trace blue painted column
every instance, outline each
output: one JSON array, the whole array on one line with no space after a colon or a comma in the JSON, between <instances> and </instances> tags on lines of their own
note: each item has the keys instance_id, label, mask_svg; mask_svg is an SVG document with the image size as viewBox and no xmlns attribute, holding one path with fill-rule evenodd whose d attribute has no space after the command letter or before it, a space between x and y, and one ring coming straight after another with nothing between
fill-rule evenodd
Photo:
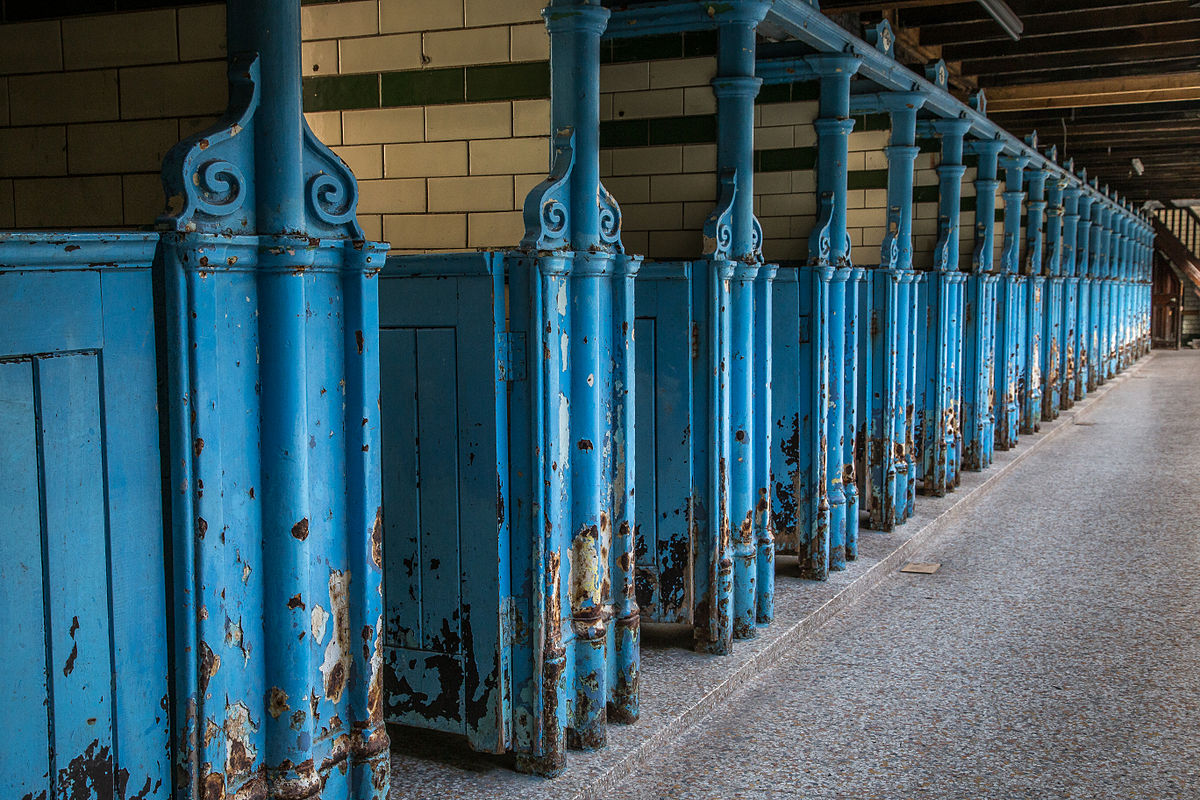
<instances>
[{"instance_id":1,"label":"blue painted column","mask_svg":"<svg viewBox=\"0 0 1200 800\"><path fill-rule=\"evenodd\" d=\"M1141 217L1141 240L1140 259L1137 272L1137 280L1139 284L1138 304L1139 310L1139 323L1141 342L1140 354L1144 356L1150 353L1152 345L1150 326L1151 325L1152 277L1154 230L1144 211Z\"/></svg>"},{"instance_id":2,"label":"blue painted column","mask_svg":"<svg viewBox=\"0 0 1200 800\"><path fill-rule=\"evenodd\" d=\"M629 722L637 719L640 621L634 594L634 526L632 494L636 476L633 381L633 280L641 259L625 253L620 237L620 209L599 179L599 42L610 12L589 0L560 0L542 11L550 37L552 164L549 177L530 192L524 203L525 236L520 246L536 268L531 306L543 353L534 371L535 528L544 532L534 567L542 574L533 596L540 613L530 626L541 636L528 703L534 710L528 749L518 753L518 768L549 776L563 771L566 747L589 750L605 746L608 721Z\"/></svg>"},{"instance_id":3,"label":"blue painted column","mask_svg":"<svg viewBox=\"0 0 1200 800\"><path fill-rule=\"evenodd\" d=\"M1121 286L1126 254L1128 220L1124 210L1124 202L1114 197L1114 216L1113 253L1110 266L1110 313L1106 321L1108 345L1107 354L1107 374L1111 377L1115 376L1120 369L1122 298Z\"/></svg>"},{"instance_id":4,"label":"blue painted column","mask_svg":"<svg viewBox=\"0 0 1200 800\"><path fill-rule=\"evenodd\" d=\"M1101 314L1098 321L1100 348L1100 382L1103 383L1113 376L1113 332L1112 323L1115 306L1114 299L1114 276L1116 272L1120 254L1120 233L1121 215L1115 200L1109 195L1107 205L1106 242L1103 248L1105 258L1102 267L1101 300Z\"/></svg>"},{"instance_id":5,"label":"blue painted column","mask_svg":"<svg viewBox=\"0 0 1200 800\"><path fill-rule=\"evenodd\" d=\"M1094 352L1093 361L1097 386L1104 384L1108 378L1108 350L1109 346L1107 321L1110 313L1111 284L1110 271L1113 258L1116 216L1107 187L1104 187L1099 230L1099 246L1096 252L1096 272L1097 276L1095 301L1093 309Z\"/></svg>"},{"instance_id":6,"label":"blue painted column","mask_svg":"<svg viewBox=\"0 0 1200 800\"><path fill-rule=\"evenodd\" d=\"M1073 162L1068 160L1066 167L1070 176L1063 190L1063 207L1062 254L1060 272L1064 277L1060 334L1060 395L1059 408L1064 410L1072 407L1075 401L1077 374L1076 366L1077 348L1077 321L1079 286L1078 257L1079 200L1082 189L1073 178Z\"/></svg>"},{"instance_id":7,"label":"blue painted column","mask_svg":"<svg viewBox=\"0 0 1200 800\"><path fill-rule=\"evenodd\" d=\"M301 116L300 5L289 0L235 1L228 5L229 109L219 123L175 146L162 165L169 210L159 219L167 297L174 565L177 793L180 797L384 798L390 783L388 741L382 718L381 594L382 538L379 438L378 274L387 246L365 241L355 219L357 186L347 167L314 137Z\"/></svg>"},{"instance_id":8,"label":"blue painted column","mask_svg":"<svg viewBox=\"0 0 1200 800\"><path fill-rule=\"evenodd\" d=\"M1020 243L1021 206L1024 195L1022 188L1024 182L1023 171L1029 160L1028 155L1002 156L999 164L1005 171L1006 190L1003 194L1004 206L1004 237L1002 247L1000 269L1001 275L998 287L996 351L996 449L1007 450L1016 445L1019 432L1020 411L1018 390L1021 376L1023 298L1025 278L1018 271Z\"/></svg>"},{"instance_id":9,"label":"blue painted column","mask_svg":"<svg viewBox=\"0 0 1200 800\"><path fill-rule=\"evenodd\" d=\"M1107 241L1106 225L1108 216L1103 195L1099 193L1096 179L1092 178L1092 185L1093 204L1091 209L1092 221L1089 231L1089 260L1088 275L1089 291L1086 335L1087 373L1086 391L1091 392L1102 382L1099 333L1098 324L1101 314L1101 294L1102 266L1104 262L1104 251Z\"/></svg>"},{"instance_id":10,"label":"blue painted column","mask_svg":"<svg viewBox=\"0 0 1200 800\"><path fill-rule=\"evenodd\" d=\"M880 106L891 114L890 144L884 149L888 162L888 229L882 244L879 269L870 271L872 307L870 370L865 432L868 524L874 529L889 531L908 517L907 489L910 478L909 425L912 413L909 381L909 311L912 282L912 233L914 164L920 149L915 145L916 116L925 99L918 93L887 93L879 96Z\"/></svg>"},{"instance_id":11,"label":"blue painted column","mask_svg":"<svg viewBox=\"0 0 1200 800\"><path fill-rule=\"evenodd\" d=\"M611 424L612 414L611 329L616 226L612 210L604 208L599 175L599 42L610 12L593 4L554 2L544 13L551 39L552 77L551 130L573 130L574 161L566 182L569 214L567 241L571 257L568 282L569 312L566 392L549 402L565 402L569 433L567 462L569 499L565 549L561 563L568 592L570 628L566 641L568 686L567 746L587 750L602 747L606 741L607 702L609 697L607 651L613 609L609 592L609 558L613 540L611 478L606 469L613 446Z\"/></svg>"},{"instance_id":12,"label":"blue painted column","mask_svg":"<svg viewBox=\"0 0 1200 800\"><path fill-rule=\"evenodd\" d=\"M769 316L764 315L761 325L756 325L756 299L770 295L769 285L757 282L762 261L761 230L753 214L753 104L762 81L755 76L755 28L767 11L765 3L740 3L739 14L724 16L719 27L718 76L712 83L718 106L718 171L732 175L735 183L729 219L730 244L724 256L734 269L729 286L729 423L732 435L728 443L730 492L728 516L732 530L733 584L732 637L751 638L755 635L759 609L757 590L759 575L773 583L773 539L766 528L767 467L770 450L769 425L756 412L757 397L763 399L768 387L756 383L764 374L756 359L756 336L770 331ZM769 603L762 610L770 617ZM766 559L760 570L759 555ZM769 350L769 338L762 343Z\"/></svg>"},{"instance_id":13,"label":"blue painted column","mask_svg":"<svg viewBox=\"0 0 1200 800\"><path fill-rule=\"evenodd\" d=\"M1064 284L1063 267L1064 235L1063 218L1064 214L1063 193L1067 183L1066 176L1050 175L1047 193L1046 239L1048 252L1045 264L1046 280L1042 307L1043 311L1041 366L1043 381L1042 399L1040 413L1042 420L1049 421L1057 418L1059 412L1062 376L1060 371L1061 359L1061 336Z\"/></svg>"},{"instance_id":14,"label":"blue painted column","mask_svg":"<svg viewBox=\"0 0 1200 800\"><path fill-rule=\"evenodd\" d=\"M1020 400L1021 434L1035 433L1040 427L1042 387L1042 372L1041 368L1043 297L1045 282L1043 223L1046 205L1045 192L1046 170L1036 167L1028 170L1027 235L1026 254L1022 269L1025 276L1023 350L1022 367L1023 381Z\"/></svg>"},{"instance_id":15,"label":"blue painted column","mask_svg":"<svg viewBox=\"0 0 1200 800\"><path fill-rule=\"evenodd\" d=\"M762 264L759 268L755 286L755 363L754 368L755 404L754 408L755 432L755 486L757 494L755 512L755 539L757 548L756 577L756 621L759 626L769 624L774 618L775 555L775 524L770 495L772 481L773 423L774 417L772 376L774 371L773 358L773 283L778 271L777 264Z\"/></svg>"},{"instance_id":16,"label":"blue painted column","mask_svg":"<svg viewBox=\"0 0 1200 800\"><path fill-rule=\"evenodd\" d=\"M998 157L1004 146L1000 139L971 141L969 148L978 158L975 186L975 242L970 273L967 277L964 322L963 396L964 469L981 470L992 464L995 436L995 370L996 292L999 276L994 271L994 246L996 193L1000 186L997 176Z\"/></svg>"},{"instance_id":17,"label":"blue painted column","mask_svg":"<svg viewBox=\"0 0 1200 800\"><path fill-rule=\"evenodd\" d=\"M1130 363L1130 357L1129 276L1133 255L1134 220L1130 211L1128 201L1122 201L1122 254L1117 286L1119 305L1117 345L1117 371L1123 371Z\"/></svg>"},{"instance_id":18,"label":"blue painted column","mask_svg":"<svg viewBox=\"0 0 1200 800\"><path fill-rule=\"evenodd\" d=\"M954 487L959 463L961 387L957 378L961 357L961 320L960 313L964 276L959 269L959 225L962 179L966 169L963 163L963 139L971 124L965 119L940 119L932 122L931 127L941 140L941 161L936 169L939 176L939 228L932 272L927 275L927 317L931 324L925 341L927 382L923 412L923 490L935 496L941 496Z\"/></svg>"},{"instance_id":19,"label":"blue painted column","mask_svg":"<svg viewBox=\"0 0 1200 800\"><path fill-rule=\"evenodd\" d=\"M1092 249L1094 241L1092 211L1096 199L1087 186L1086 169L1081 172L1082 185L1078 201L1079 217L1077 235L1076 273L1079 277L1078 300L1076 315L1075 354L1075 378L1074 401L1082 400L1091 387L1090 355L1091 351L1091 329L1090 324L1092 285Z\"/></svg>"},{"instance_id":20,"label":"blue painted column","mask_svg":"<svg viewBox=\"0 0 1200 800\"><path fill-rule=\"evenodd\" d=\"M861 60L847 54L822 54L805 57L820 81L819 117L814 122L818 140L817 191L825 213L818 219L817 228L828 243L827 263L835 267L829 291L829 415L827 429L827 473L830 513L829 570L845 569L848 527L848 515L857 513L856 494L845 479L853 477L853 452L847 452L845 435L847 400L845 390L848 331L847 316L857 311L847 305L847 283L853 275L846 226L848 136L855 123L849 115L849 83Z\"/></svg>"}]
</instances>

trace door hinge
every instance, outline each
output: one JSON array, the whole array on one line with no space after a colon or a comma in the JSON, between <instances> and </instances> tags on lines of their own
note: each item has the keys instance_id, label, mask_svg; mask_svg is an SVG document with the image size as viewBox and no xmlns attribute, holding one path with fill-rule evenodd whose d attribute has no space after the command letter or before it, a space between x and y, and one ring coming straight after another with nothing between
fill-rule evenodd
<instances>
[{"instance_id":1,"label":"door hinge","mask_svg":"<svg viewBox=\"0 0 1200 800\"><path fill-rule=\"evenodd\" d=\"M498 379L509 382L526 380L526 337L524 332L503 332L499 334L497 352Z\"/></svg>"}]
</instances>

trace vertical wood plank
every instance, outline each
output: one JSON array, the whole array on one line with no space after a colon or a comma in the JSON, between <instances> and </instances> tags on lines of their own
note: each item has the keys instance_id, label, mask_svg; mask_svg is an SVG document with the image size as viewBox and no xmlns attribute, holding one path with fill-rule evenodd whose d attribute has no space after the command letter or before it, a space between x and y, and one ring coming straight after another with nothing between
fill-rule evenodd
<instances>
[{"instance_id":1,"label":"vertical wood plank","mask_svg":"<svg viewBox=\"0 0 1200 800\"><path fill-rule=\"evenodd\" d=\"M382 402L381 419L382 459L387 468L383 473L383 499L385 514L384 552L385 635L389 644L409 648L419 648L421 639L420 608L421 593L419 491L420 477L417 471L416 334L412 329L382 329L380 333Z\"/></svg>"},{"instance_id":2,"label":"vertical wood plank","mask_svg":"<svg viewBox=\"0 0 1200 800\"><path fill-rule=\"evenodd\" d=\"M168 698L167 614L158 610L169 608L165 580L158 430L155 355L151 281L149 270L110 272L103 275L104 323L103 380L109 527L111 538L113 637L117 669L115 703L115 777L117 794L165 799L171 791Z\"/></svg>"},{"instance_id":3,"label":"vertical wood plank","mask_svg":"<svg viewBox=\"0 0 1200 800\"><path fill-rule=\"evenodd\" d=\"M98 356L91 353L39 360L37 370L43 457L49 618L51 643L49 668L53 674L54 749L56 756L56 797L88 796L87 791L112 784L112 679L110 606L108 588L109 558L106 526L103 448L99 396Z\"/></svg>"},{"instance_id":4,"label":"vertical wood plank","mask_svg":"<svg viewBox=\"0 0 1200 800\"><path fill-rule=\"evenodd\" d=\"M0 617L6 621L5 676L0 692L0 720L7 743L21 745L21 757L0 757L0 786L13 797L38 796L50 788L48 748L47 686L43 591L42 533L32 364L29 360L0 363L0 495L5 505L0 524Z\"/></svg>"},{"instance_id":5,"label":"vertical wood plank","mask_svg":"<svg viewBox=\"0 0 1200 800\"><path fill-rule=\"evenodd\" d=\"M417 454L420 485L419 494L421 601L421 647L426 650L455 654L459 653L461 636L459 572L460 530L459 508L458 399L455 331L443 329L422 329L417 331ZM471 535L488 535L473 530Z\"/></svg>"}]
</instances>

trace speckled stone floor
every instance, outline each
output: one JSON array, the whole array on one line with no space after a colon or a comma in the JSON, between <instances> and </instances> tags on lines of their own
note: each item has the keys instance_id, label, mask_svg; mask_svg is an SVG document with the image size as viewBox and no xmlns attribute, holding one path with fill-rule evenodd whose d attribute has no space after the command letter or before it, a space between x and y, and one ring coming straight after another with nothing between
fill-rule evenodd
<instances>
[{"instance_id":1,"label":"speckled stone floor","mask_svg":"<svg viewBox=\"0 0 1200 800\"><path fill-rule=\"evenodd\" d=\"M1039 798L1200 798L1200 353L1159 353L1137 374L1114 389L1081 424L1041 446L970 511L919 547L914 558L943 564L935 575L892 574L849 611L838 616L693 728L678 744L659 753L606 795L618 798Z\"/></svg>"},{"instance_id":2,"label":"speckled stone floor","mask_svg":"<svg viewBox=\"0 0 1200 800\"><path fill-rule=\"evenodd\" d=\"M516 774L506 760L468 753L451 738L409 730L395 740L391 800L426 798L909 798L1200 798L1200 519L1200 419L1188 419L1200 406L1200 353L1168 353L1145 361L1005 454L985 473L967 473L959 490L944 498L919 498L917 517L890 535L864 531L861 558L823 584L797 579L782 562L777 580L777 620L726 658L693 654L673 630L648 630L643 639L642 719L633 726L610 726L609 747L596 753L570 752L566 775L551 781ZM935 576L897 573L907 560L940 561L943 566Z\"/></svg>"}]
</instances>

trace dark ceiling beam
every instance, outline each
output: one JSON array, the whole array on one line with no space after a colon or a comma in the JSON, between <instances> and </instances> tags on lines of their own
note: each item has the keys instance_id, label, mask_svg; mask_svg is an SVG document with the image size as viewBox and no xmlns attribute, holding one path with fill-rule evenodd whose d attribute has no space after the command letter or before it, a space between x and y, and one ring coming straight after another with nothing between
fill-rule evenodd
<instances>
[{"instance_id":1,"label":"dark ceiling beam","mask_svg":"<svg viewBox=\"0 0 1200 800\"><path fill-rule=\"evenodd\" d=\"M1160 122L1165 120L1182 121L1200 118L1200 101L1182 101L1089 108L1030 111L993 112L989 109L989 115L1005 128L1017 125L1050 123L1061 126L1061 121L1087 123L1150 121Z\"/></svg>"},{"instance_id":2,"label":"dark ceiling beam","mask_svg":"<svg viewBox=\"0 0 1200 800\"><path fill-rule=\"evenodd\" d=\"M1200 71L1188 71L1179 73L1131 77L1097 78L995 87L988 95L988 108L997 111L1031 109L1057 109L1090 106L1124 105L1161 102L1175 100L1200 100Z\"/></svg>"},{"instance_id":3,"label":"dark ceiling beam","mask_svg":"<svg viewBox=\"0 0 1200 800\"><path fill-rule=\"evenodd\" d=\"M1189 21L1113 30L1094 34L1058 34L1013 41L1009 40L948 45L943 48L943 56L948 59L978 62L993 59L1072 53L1097 49L1124 48L1187 41L1200 41L1200 18Z\"/></svg>"},{"instance_id":4,"label":"dark ceiling beam","mask_svg":"<svg viewBox=\"0 0 1200 800\"><path fill-rule=\"evenodd\" d=\"M1078 79L1152 75L1200 69L1200 48L1193 48L1194 52L1182 57L1170 58L1158 58L1150 55L1146 61L1089 65L1080 67L1058 68L1052 72L1038 68L1030 68L1024 63L1010 71L989 70L987 74L975 76L978 84L984 87L1004 86L1016 83L1040 83Z\"/></svg>"},{"instance_id":5,"label":"dark ceiling beam","mask_svg":"<svg viewBox=\"0 0 1200 800\"><path fill-rule=\"evenodd\" d=\"M943 8L901 10L899 21L904 26L917 27L938 24L956 24L991 20L985 9L975 3ZM1058 0L1052 4L1056 11L1070 12L1075 11L1093 11L1113 6L1116 0ZM1021 18L1047 12L1048 0L1008 0L1008 3ZM1152 2L1178 2L1181 0L1148 0ZM822 2L821 7L826 8L830 3Z\"/></svg>"},{"instance_id":6,"label":"dark ceiling beam","mask_svg":"<svg viewBox=\"0 0 1200 800\"><path fill-rule=\"evenodd\" d=\"M1057 11L1048 13L1023 16L1024 31L1020 41L1027 42L1050 35L1063 34L1086 34L1091 36L1119 29L1141 27L1165 23L1195 21L1200 18L1200 11L1176 0L1172 2L1128 4L1113 3L1106 7L1090 10L1086 13ZM946 45L990 41L1009 41L991 20L965 23L935 24L919 27L922 43Z\"/></svg>"},{"instance_id":7,"label":"dark ceiling beam","mask_svg":"<svg viewBox=\"0 0 1200 800\"><path fill-rule=\"evenodd\" d=\"M1151 44L1097 46L1072 52L1047 54L1031 54L979 59L969 55L961 60L963 73L975 75L1003 72L1038 70L1053 75L1063 69L1107 66L1171 58L1183 58L1200 54L1200 39L1194 39L1189 36L1180 41Z\"/></svg>"},{"instance_id":8,"label":"dark ceiling beam","mask_svg":"<svg viewBox=\"0 0 1200 800\"><path fill-rule=\"evenodd\" d=\"M838 13L862 13L898 9L928 8L950 6L963 4L963 0L829 0L820 4L820 8L823 12Z\"/></svg>"},{"instance_id":9,"label":"dark ceiling beam","mask_svg":"<svg viewBox=\"0 0 1200 800\"><path fill-rule=\"evenodd\" d=\"M1190 120L1170 120L1150 122L1068 123L1068 130L1075 136L1110 136L1119 135L1127 138L1200 135L1200 118Z\"/></svg>"}]
</instances>

